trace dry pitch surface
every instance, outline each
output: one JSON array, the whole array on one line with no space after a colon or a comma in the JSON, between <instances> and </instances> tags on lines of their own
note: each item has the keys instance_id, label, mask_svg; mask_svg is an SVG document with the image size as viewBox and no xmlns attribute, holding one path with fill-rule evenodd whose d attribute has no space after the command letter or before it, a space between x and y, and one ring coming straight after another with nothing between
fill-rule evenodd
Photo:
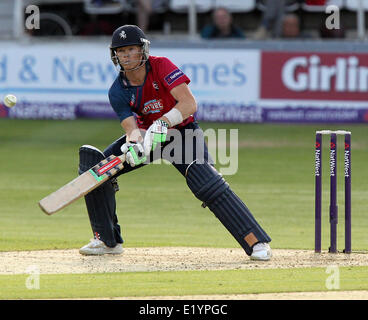
<instances>
[{"instance_id":1,"label":"dry pitch surface","mask_svg":"<svg viewBox=\"0 0 368 320\"><path fill-rule=\"evenodd\" d=\"M242 249L177 247L155 247L153 248L125 248L123 255L87 256L80 255L76 249L70 250L50 250L30 251L0 252L0 274L26 274L29 266L37 266L41 274L72 273L128 272L157 271L211 270L224 270L274 268L327 267L333 265L340 266L368 266L368 254L363 253L341 254L329 254L325 252L321 254L316 254L310 250L273 250L273 256L271 261L265 262L252 261L247 257ZM368 291L347 292L335 291L332 292L261 294L238 295L204 296L170 297L146 297L141 299L368 299Z\"/></svg>"}]
</instances>

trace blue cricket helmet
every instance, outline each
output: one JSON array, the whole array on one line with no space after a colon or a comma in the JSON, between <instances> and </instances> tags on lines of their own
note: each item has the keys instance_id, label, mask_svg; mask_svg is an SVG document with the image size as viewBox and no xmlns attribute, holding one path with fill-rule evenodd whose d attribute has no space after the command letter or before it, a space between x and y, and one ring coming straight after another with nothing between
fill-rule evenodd
<instances>
[{"instance_id":1,"label":"blue cricket helmet","mask_svg":"<svg viewBox=\"0 0 368 320\"><path fill-rule=\"evenodd\" d=\"M138 26L134 25L123 25L115 30L112 36L112 40L110 46L110 53L112 61L115 65L119 64L116 54L116 49L120 47L135 45L138 45L142 47L143 60L147 62L149 55L149 45L150 43L145 34Z\"/></svg>"}]
</instances>

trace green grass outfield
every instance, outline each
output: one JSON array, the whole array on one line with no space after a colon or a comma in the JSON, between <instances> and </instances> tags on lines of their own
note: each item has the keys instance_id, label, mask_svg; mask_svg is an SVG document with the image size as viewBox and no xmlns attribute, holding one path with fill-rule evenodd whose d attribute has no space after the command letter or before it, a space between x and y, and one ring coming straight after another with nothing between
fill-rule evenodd
<instances>
[{"instance_id":1,"label":"green grass outfield","mask_svg":"<svg viewBox=\"0 0 368 320\"><path fill-rule=\"evenodd\" d=\"M328 128L352 130L352 245L354 251L366 251L368 247L368 225L366 200L368 196L368 125L279 125L202 123L202 128L239 129L239 160L237 174L225 177L235 192L242 198L272 239L272 248L307 249L312 250L314 245L314 148L315 130ZM102 149L122 134L118 122L105 120L43 121L0 119L0 165L1 169L0 188L0 251L78 248L88 242L92 235L83 199L79 200L53 216L46 216L37 205L37 201L77 176L78 148L84 144L90 144ZM200 203L192 194L180 174L169 164L147 166L119 178L120 191L117 195L118 216L122 229L126 247L166 246L239 247L210 211L201 208ZM133 284L142 281L158 288L155 294L161 295L244 292L242 285L218 287L216 280L224 278L226 283L236 282L238 275L251 283L249 292L294 291L293 281L287 281L281 286L278 279L288 275L286 270L237 270L239 271L185 272L85 275L44 275L49 286L55 288L54 297L95 297L94 288L105 281L117 281L130 282L131 288L113 289L111 295L152 295L151 289L135 290ZM25 281L23 275L13 276L0 276L0 298L22 298L43 297L44 293L19 289L18 284ZM324 170L323 207L324 211L323 234L323 244L327 248L329 235L328 212L329 183L328 178L328 143L326 137L323 161ZM338 158L339 210L340 216L338 245L340 250L343 243L343 176L342 141L340 137ZM313 283L318 270L299 270L303 275L298 278L299 289L320 290ZM347 289L368 289L368 281L348 281ZM345 270L366 279L368 270L364 267ZM189 286L184 279L196 279L203 276L207 280L198 288L199 284ZM81 285L68 286L70 290L63 291L62 286L79 279ZM171 276L174 280L175 286L168 280ZM270 285L258 285L263 281Z\"/></svg>"},{"instance_id":2,"label":"green grass outfield","mask_svg":"<svg viewBox=\"0 0 368 320\"><path fill-rule=\"evenodd\" d=\"M277 269L206 271L155 272L114 273L54 275L41 275L39 281L39 289L28 290L25 285L29 275L0 276L0 299L36 299L87 298L120 297L167 296L200 295L215 295L260 293L301 292L326 291L326 280L328 276L325 268L297 268L295 269ZM353 268L341 267L339 271L341 280L339 284L340 290L346 291L351 290L367 290L368 274L368 267L357 267Z\"/></svg>"}]
</instances>

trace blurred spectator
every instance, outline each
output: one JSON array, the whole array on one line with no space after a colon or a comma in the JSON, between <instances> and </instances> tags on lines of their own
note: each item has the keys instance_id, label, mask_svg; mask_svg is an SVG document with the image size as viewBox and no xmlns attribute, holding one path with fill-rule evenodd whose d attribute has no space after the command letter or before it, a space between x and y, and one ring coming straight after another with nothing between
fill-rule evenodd
<instances>
[{"instance_id":1,"label":"blurred spectator","mask_svg":"<svg viewBox=\"0 0 368 320\"><path fill-rule=\"evenodd\" d=\"M143 32L147 31L150 25L150 20L152 15L156 13L161 13L166 11L168 7L168 0L130 0L136 8L137 21L137 25L140 27Z\"/></svg>"},{"instance_id":2,"label":"blurred spectator","mask_svg":"<svg viewBox=\"0 0 368 320\"><path fill-rule=\"evenodd\" d=\"M298 38L300 35L300 22L298 16L294 14L287 14L289 15L285 15L282 21L282 37L285 38Z\"/></svg>"},{"instance_id":3,"label":"blurred spectator","mask_svg":"<svg viewBox=\"0 0 368 320\"><path fill-rule=\"evenodd\" d=\"M128 0L124 1L118 0L91 0L95 7L100 8L112 8L116 7L117 9L123 5L121 9L122 13L130 12L134 12L136 16L136 23L140 28L143 32L147 32L148 28L149 28L151 15L159 11L163 12L167 5L168 0Z\"/></svg>"},{"instance_id":4,"label":"blurred spectator","mask_svg":"<svg viewBox=\"0 0 368 320\"><path fill-rule=\"evenodd\" d=\"M148 30L149 22L150 15L152 14L152 2L156 0L137 0L137 24L141 29L144 33Z\"/></svg>"},{"instance_id":5,"label":"blurred spectator","mask_svg":"<svg viewBox=\"0 0 368 320\"><path fill-rule=\"evenodd\" d=\"M301 24L298 15L294 14L285 14L282 20L282 38L292 39L299 38L309 38L312 37L308 34L301 30Z\"/></svg>"},{"instance_id":6,"label":"blurred spectator","mask_svg":"<svg viewBox=\"0 0 368 320\"><path fill-rule=\"evenodd\" d=\"M281 37L282 33L282 22L285 11L285 7L286 3L285 0L264 0L265 8L263 12L261 24L254 35L255 40L260 40L272 37L273 38L277 38Z\"/></svg>"},{"instance_id":7,"label":"blurred spectator","mask_svg":"<svg viewBox=\"0 0 368 320\"><path fill-rule=\"evenodd\" d=\"M243 31L238 27L233 24L233 19L231 13L227 9L222 7L218 7L213 11L212 16L212 23L204 27L201 32L201 37L206 39L221 38L245 38Z\"/></svg>"}]
</instances>

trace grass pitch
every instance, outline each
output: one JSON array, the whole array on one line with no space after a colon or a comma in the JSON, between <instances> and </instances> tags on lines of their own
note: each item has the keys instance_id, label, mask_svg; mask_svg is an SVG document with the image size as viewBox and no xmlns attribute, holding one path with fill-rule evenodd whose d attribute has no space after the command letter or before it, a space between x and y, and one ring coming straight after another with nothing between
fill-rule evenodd
<instances>
[{"instance_id":1,"label":"grass pitch","mask_svg":"<svg viewBox=\"0 0 368 320\"><path fill-rule=\"evenodd\" d=\"M238 129L239 141L238 169L236 175L225 176L231 187L244 201L266 231L271 235L273 248L308 249L312 250L314 245L314 147L315 131L326 128L352 130L352 251L368 249L366 209L366 200L368 196L368 127L364 125L329 126L323 125L279 125L202 123L202 129ZM44 214L36 204L39 200L77 176L78 166L78 148L84 144L90 144L102 149L123 134L118 121L102 120L48 121L0 119L0 165L1 169L0 198L1 205L0 224L0 251L78 248L86 243L92 236L83 198L51 217ZM237 247L239 246L208 209L201 208L200 203L191 193L181 175L170 165L162 164L149 166L119 177L120 190L117 194L118 217L126 247L169 246ZM324 139L323 168L323 247L327 250L329 238L328 207L329 203L328 142ZM339 236L338 241L339 250L343 250L343 214L344 210L342 140L339 140L338 171ZM9 289L8 294L1 297L22 297ZM174 294L173 290L168 289L166 294ZM21 276L14 276L14 282ZM119 277L133 277L124 275Z\"/></svg>"},{"instance_id":2,"label":"grass pitch","mask_svg":"<svg viewBox=\"0 0 368 320\"><path fill-rule=\"evenodd\" d=\"M0 276L0 299L36 299L87 298L120 297L133 297L138 299L143 296L165 296L247 294L251 293L309 292L326 290L326 279L328 275L325 268L297 268L293 269L231 270L221 271L197 271L163 272L110 273L90 274L75 274L41 275L37 289L27 289L25 284L30 275ZM344 291L353 290L368 290L368 268L362 267L349 268L343 267L339 269L340 274L339 289Z\"/></svg>"}]
</instances>

